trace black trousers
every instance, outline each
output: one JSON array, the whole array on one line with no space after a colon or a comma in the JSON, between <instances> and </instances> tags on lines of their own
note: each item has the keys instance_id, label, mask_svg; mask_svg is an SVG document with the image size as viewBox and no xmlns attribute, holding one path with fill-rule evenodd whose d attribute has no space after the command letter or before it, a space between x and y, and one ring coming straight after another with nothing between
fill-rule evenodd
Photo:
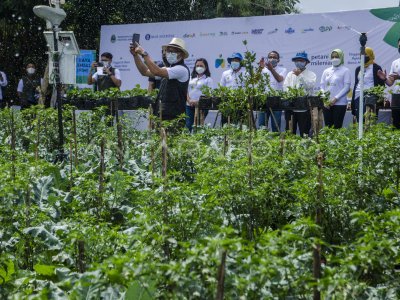
<instances>
[{"instance_id":1,"label":"black trousers","mask_svg":"<svg viewBox=\"0 0 400 300\"><path fill-rule=\"evenodd\" d=\"M324 120L325 126L332 127L336 129L342 128L343 124L343 122L346 112L347 105L335 105L328 108L330 109L324 108L323 114L324 112Z\"/></svg>"},{"instance_id":2,"label":"black trousers","mask_svg":"<svg viewBox=\"0 0 400 300\"><path fill-rule=\"evenodd\" d=\"M293 134L297 134L297 127L299 130L301 138L305 135L309 136L310 131L311 127L311 115L310 110L306 110L308 111L303 112L285 111L286 126L286 130L289 130L289 125L290 117L293 116Z\"/></svg>"},{"instance_id":3,"label":"black trousers","mask_svg":"<svg viewBox=\"0 0 400 300\"><path fill-rule=\"evenodd\" d=\"M392 109L392 113L393 125L396 129L400 129L400 109Z\"/></svg>"}]
</instances>

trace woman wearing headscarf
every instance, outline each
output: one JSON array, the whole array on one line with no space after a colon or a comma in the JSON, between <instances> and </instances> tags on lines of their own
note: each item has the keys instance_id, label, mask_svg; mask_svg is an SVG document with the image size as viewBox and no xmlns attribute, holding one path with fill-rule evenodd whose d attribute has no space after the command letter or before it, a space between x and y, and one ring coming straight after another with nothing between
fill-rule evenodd
<instances>
[{"instance_id":1,"label":"woman wearing headscarf","mask_svg":"<svg viewBox=\"0 0 400 300\"><path fill-rule=\"evenodd\" d=\"M364 67L365 65L364 78L364 90L372 87L382 85L380 86L385 86L385 80L381 79L378 75L378 71L383 69L379 65L374 62L375 56L372 48L366 47L365 52L366 52L365 57L365 62ZM359 107L360 87L359 80L360 66L358 66L355 71L355 83L354 85L351 106L352 110L352 114L356 116L358 123L359 113L358 111ZM365 111L365 105L364 107L364 113Z\"/></svg>"},{"instance_id":2,"label":"woman wearing headscarf","mask_svg":"<svg viewBox=\"0 0 400 300\"><path fill-rule=\"evenodd\" d=\"M330 97L329 104L326 105L324 111L324 116L325 126L333 126L336 130L342 127L347 105L347 98L346 96L350 89L351 79L350 70L344 66L344 55L343 51L339 49L334 49L330 55L332 66L324 70L321 80L321 90L325 92L329 92Z\"/></svg>"}]
</instances>

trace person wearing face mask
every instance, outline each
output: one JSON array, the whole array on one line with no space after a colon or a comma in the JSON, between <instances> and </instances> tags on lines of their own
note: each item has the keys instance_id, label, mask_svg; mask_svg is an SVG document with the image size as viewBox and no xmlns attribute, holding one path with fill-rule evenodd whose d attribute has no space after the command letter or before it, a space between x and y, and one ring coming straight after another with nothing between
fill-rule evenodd
<instances>
[{"instance_id":1,"label":"person wearing face mask","mask_svg":"<svg viewBox=\"0 0 400 300\"><path fill-rule=\"evenodd\" d=\"M378 70L378 75L381 80L385 80L386 85L391 86L395 85L391 92L396 94L400 93L400 57L392 62L390 70L389 75L387 75L386 71ZM400 129L400 109L396 108L392 108L392 119L393 125L395 128ZM398 51L400 55L400 37L398 40Z\"/></svg>"},{"instance_id":2,"label":"person wearing face mask","mask_svg":"<svg viewBox=\"0 0 400 300\"><path fill-rule=\"evenodd\" d=\"M35 65L32 63L28 63L26 66L26 75L21 78L18 84L17 90L20 101L21 107L22 109L30 107L32 105L38 104L38 100L40 95L40 90L42 83L43 85L43 80L37 75Z\"/></svg>"},{"instance_id":3,"label":"person wearing face mask","mask_svg":"<svg viewBox=\"0 0 400 300\"><path fill-rule=\"evenodd\" d=\"M191 133L194 120L195 112L195 108L198 104L200 97L203 94L201 90L203 86L213 87L213 82L209 69L207 60L203 58L200 58L196 60L194 68L191 75L191 80L189 81L188 94L186 105L186 126ZM208 113L208 110L203 110L204 117L206 117Z\"/></svg>"},{"instance_id":4,"label":"person wearing face mask","mask_svg":"<svg viewBox=\"0 0 400 300\"><path fill-rule=\"evenodd\" d=\"M343 51L339 49L335 49L330 54L332 66L324 70L320 83L322 91L331 93L329 103L324 109L324 117L325 125L337 129L342 128L344 118L347 106L347 93L349 92L351 83L351 77L350 70L344 66L344 55Z\"/></svg>"},{"instance_id":5,"label":"person wearing face mask","mask_svg":"<svg viewBox=\"0 0 400 300\"><path fill-rule=\"evenodd\" d=\"M139 71L143 76L152 77L158 76L162 78L159 92L156 99L155 112L162 120L172 120L185 113L189 81L190 77L190 72L184 61L189 55L184 40L177 38L173 38L168 45L162 45L163 59L166 66L161 68L153 61L148 53L138 44L130 44L130 51L134 58L135 64Z\"/></svg>"},{"instance_id":6,"label":"person wearing face mask","mask_svg":"<svg viewBox=\"0 0 400 300\"><path fill-rule=\"evenodd\" d=\"M220 83L221 86L229 87L235 89L243 86L243 83L240 78L240 75L244 76L244 71L241 65L241 63L243 60L242 54L238 53L234 53L229 57L228 56L227 60L230 65L230 69L223 72Z\"/></svg>"},{"instance_id":7,"label":"person wearing face mask","mask_svg":"<svg viewBox=\"0 0 400 300\"><path fill-rule=\"evenodd\" d=\"M4 87L6 87L8 83L6 75L4 72L0 71L0 106L1 108L5 106L3 92Z\"/></svg>"},{"instance_id":8,"label":"person wearing face mask","mask_svg":"<svg viewBox=\"0 0 400 300\"><path fill-rule=\"evenodd\" d=\"M299 52L291 59L294 63L296 68L287 74L283 86L284 91L288 91L288 87L297 88L303 88L306 92L307 95L312 95L314 87L316 83L316 74L310 70L306 69L307 64L310 63L308 56L306 52ZM286 130L290 129L289 128L289 121L292 117L293 125L293 133L296 134L297 130L297 125L299 128L300 136L309 135L311 127L311 117L310 110L294 110L285 112L286 124Z\"/></svg>"},{"instance_id":9,"label":"person wearing face mask","mask_svg":"<svg viewBox=\"0 0 400 300\"><path fill-rule=\"evenodd\" d=\"M376 86L385 86L385 79L381 79L378 74L383 69L379 65L374 62L375 57L374 52L372 48L366 47L365 50L366 55L365 56L365 62L364 67L365 65L364 76L364 90ZM351 106L353 116L356 116L357 122L359 121L359 99L361 90L359 80L360 66L358 66L355 71L355 82L353 90ZM364 104L364 114L367 107Z\"/></svg>"},{"instance_id":10,"label":"person wearing face mask","mask_svg":"<svg viewBox=\"0 0 400 300\"><path fill-rule=\"evenodd\" d=\"M110 52L106 52L101 55L101 63L103 64L103 68L101 72L95 71L98 66L98 62L92 62L91 68L88 77L88 84L91 85L97 82L97 91L101 91L115 87L120 88L121 84L121 78L120 71L112 66L112 60L113 56Z\"/></svg>"},{"instance_id":11,"label":"person wearing face mask","mask_svg":"<svg viewBox=\"0 0 400 300\"><path fill-rule=\"evenodd\" d=\"M269 80L269 86L266 87L266 92L268 93L270 88L274 90L283 91L283 82L285 78L287 73L287 69L278 65L280 58L280 54L276 51L269 52L267 57L267 61L263 58L260 60L259 65L261 69L262 74L268 74ZM271 127L273 132L279 132L280 129L282 110L277 110L273 112L274 118L271 119ZM259 116L259 126L268 126L268 120L272 114L269 109L265 113L261 112Z\"/></svg>"}]
</instances>

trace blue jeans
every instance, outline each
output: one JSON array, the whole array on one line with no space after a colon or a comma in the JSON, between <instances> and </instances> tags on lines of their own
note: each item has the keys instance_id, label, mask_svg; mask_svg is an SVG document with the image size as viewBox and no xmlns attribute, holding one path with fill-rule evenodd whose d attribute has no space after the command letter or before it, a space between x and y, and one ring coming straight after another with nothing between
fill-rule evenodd
<instances>
[{"instance_id":1,"label":"blue jeans","mask_svg":"<svg viewBox=\"0 0 400 300\"><path fill-rule=\"evenodd\" d=\"M276 125L274 120L271 116L271 114L269 110L265 111L267 112L260 112L258 121L258 125L260 126L264 126L268 127L268 125L266 122L266 117L268 122L270 118L271 120L271 127L273 132L280 132L281 121L282 111L276 110L278 111L273 111L273 114L275 118L278 125L278 128Z\"/></svg>"},{"instance_id":2,"label":"blue jeans","mask_svg":"<svg viewBox=\"0 0 400 300\"><path fill-rule=\"evenodd\" d=\"M195 111L195 107L190 106L186 105L186 127L190 130L188 131L192 132L192 128L194 123ZM208 110L202 110L204 115L204 119L207 116L208 112Z\"/></svg>"}]
</instances>

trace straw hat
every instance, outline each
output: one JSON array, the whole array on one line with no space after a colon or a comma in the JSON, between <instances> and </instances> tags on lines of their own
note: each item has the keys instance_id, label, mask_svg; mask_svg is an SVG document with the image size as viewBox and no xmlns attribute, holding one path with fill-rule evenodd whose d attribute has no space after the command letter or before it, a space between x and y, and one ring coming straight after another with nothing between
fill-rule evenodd
<instances>
[{"instance_id":1,"label":"straw hat","mask_svg":"<svg viewBox=\"0 0 400 300\"><path fill-rule=\"evenodd\" d=\"M169 44L165 45L162 46L162 50L165 51L167 47L172 47L176 48L180 50L184 53L184 59L188 58L189 54L186 48L185 42L181 39L177 38L173 38L170 42Z\"/></svg>"}]
</instances>

